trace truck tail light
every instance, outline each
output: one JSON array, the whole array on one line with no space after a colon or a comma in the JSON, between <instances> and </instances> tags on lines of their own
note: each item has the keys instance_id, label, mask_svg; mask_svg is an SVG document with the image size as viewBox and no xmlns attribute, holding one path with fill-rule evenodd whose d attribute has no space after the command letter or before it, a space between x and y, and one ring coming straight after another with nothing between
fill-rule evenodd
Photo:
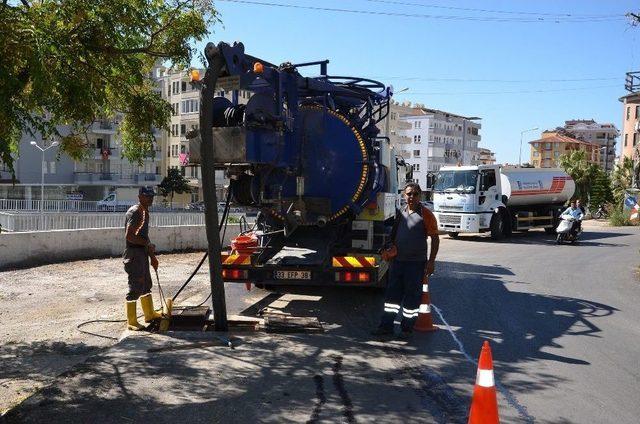
<instances>
[{"instance_id":1,"label":"truck tail light","mask_svg":"<svg viewBox=\"0 0 640 424\"><path fill-rule=\"evenodd\" d=\"M335 272L335 282L352 282L356 283L361 282L370 282L370 273L361 271L341 271L339 272Z\"/></svg>"},{"instance_id":2,"label":"truck tail light","mask_svg":"<svg viewBox=\"0 0 640 424\"><path fill-rule=\"evenodd\" d=\"M224 279L235 280L241 280L248 279L248 270L234 269L223 269L222 272L222 276Z\"/></svg>"}]
</instances>

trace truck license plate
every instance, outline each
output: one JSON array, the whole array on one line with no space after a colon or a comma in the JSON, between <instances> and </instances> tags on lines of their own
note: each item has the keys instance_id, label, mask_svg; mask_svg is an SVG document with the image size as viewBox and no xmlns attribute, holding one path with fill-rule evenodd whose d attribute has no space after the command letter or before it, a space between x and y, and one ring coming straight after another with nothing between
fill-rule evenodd
<instances>
[{"instance_id":1,"label":"truck license plate","mask_svg":"<svg viewBox=\"0 0 640 424\"><path fill-rule=\"evenodd\" d=\"M278 279L302 280L311 280L311 271L275 271L275 278Z\"/></svg>"}]
</instances>

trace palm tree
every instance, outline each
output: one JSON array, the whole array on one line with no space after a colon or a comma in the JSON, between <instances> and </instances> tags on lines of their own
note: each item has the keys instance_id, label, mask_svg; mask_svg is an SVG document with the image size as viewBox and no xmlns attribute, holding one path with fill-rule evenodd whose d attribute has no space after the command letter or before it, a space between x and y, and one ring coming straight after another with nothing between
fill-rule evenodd
<instances>
[{"instance_id":1,"label":"palm tree","mask_svg":"<svg viewBox=\"0 0 640 424\"><path fill-rule=\"evenodd\" d=\"M612 174L612 189L616 205L621 205L624 199L625 190L632 187L634 170L634 161L629 157L624 157L622 161L617 164Z\"/></svg>"},{"instance_id":2,"label":"palm tree","mask_svg":"<svg viewBox=\"0 0 640 424\"><path fill-rule=\"evenodd\" d=\"M586 204L588 200L591 187L599 171L599 166L596 164L589 163L586 158L586 152L578 150L560 156L558 163L572 178L574 180L576 187L574 198L582 199Z\"/></svg>"}]
</instances>

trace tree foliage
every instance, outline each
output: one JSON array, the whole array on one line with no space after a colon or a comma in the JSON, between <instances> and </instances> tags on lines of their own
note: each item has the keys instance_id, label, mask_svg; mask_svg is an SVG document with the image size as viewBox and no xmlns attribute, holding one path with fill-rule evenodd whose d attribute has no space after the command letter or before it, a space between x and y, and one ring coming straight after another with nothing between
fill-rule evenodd
<instances>
[{"instance_id":1,"label":"tree foliage","mask_svg":"<svg viewBox=\"0 0 640 424\"><path fill-rule=\"evenodd\" d=\"M586 205L588 202L588 198L593 182L601 169L597 164L588 163L585 151L573 151L573 152L560 156L559 161L560 166L571 176L575 183L576 187L574 198L581 199Z\"/></svg>"},{"instance_id":2,"label":"tree foliage","mask_svg":"<svg viewBox=\"0 0 640 424\"><path fill-rule=\"evenodd\" d=\"M152 66L159 61L180 67L189 66L194 52L193 42L201 40L208 34L207 28L218 19L211 0L64 0L14 1L4 0L0 5L0 143L0 160L12 168L13 160L11 153L15 153L22 133L41 133L44 138L57 137L61 142L61 149L75 159L82 159L86 146L86 132L91 123L103 117L110 118L119 113L125 113L120 128L124 155L132 162L140 162L153 147L154 138L152 127L167 129L171 106L162 99L150 77ZM57 129L58 125L71 125L72 133L63 139Z\"/></svg>"},{"instance_id":3,"label":"tree foliage","mask_svg":"<svg viewBox=\"0 0 640 424\"><path fill-rule=\"evenodd\" d=\"M621 207L624 199L625 190L632 187L634 168L634 161L629 157L623 157L621 162L617 163L612 175L612 179L611 184L615 203Z\"/></svg>"},{"instance_id":4,"label":"tree foliage","mask_svg":"<svg viewBox=\"0 0 640 424\"><path fill-rule=\"evenodd\" d=\"M164 196L170 196L170 201L173 202L173 198L175 193L181 194L192 191L190 185L189 187L188 181L181 173L178 169L172 168L168 170L167 175L158 186L160 193Z\"/></svg>"},{"instance_id":5,"label":"tree foliage","mask_svg":"<svg viewBox=\"0 0 640 424\"><path fill-rule=\"evenodd\" d=\"M613 201L613 196L611 188L611 181L608 174L599 167L590 190L590 201L592 212L599 206Z\"/></svg>"}]
</instances>

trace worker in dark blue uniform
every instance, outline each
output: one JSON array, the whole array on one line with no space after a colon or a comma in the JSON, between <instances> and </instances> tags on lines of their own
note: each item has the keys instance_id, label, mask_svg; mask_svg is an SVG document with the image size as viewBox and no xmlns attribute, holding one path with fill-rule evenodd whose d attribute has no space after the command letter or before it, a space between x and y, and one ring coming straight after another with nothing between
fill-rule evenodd
<instances>
[{"instance_id":1,"label":"worker in dark blue uniform","mask_svg":"<svg viewBox=\"0 0 640 424\"><path fill-rule=\"evenodd\" d=\"M387 290L385 296L384 310L379 327L371 334L376 335L388 335L393 334L393 325L395 317L402 310L401 328L404 335L411 334L419 312L423 280L434 272L435 262L439 247L439 238L436 219L432 213L420 203L421 188L417 183L408 183L404 190L404 197L407 203L396 215L396 220L394 232L395 238L392 242L396 246L397 255L392 261L390 265ZM431 238L431 251L427 259L428 248L427 237Z\"/></svg>"},{"instance_id":2,"label":"worker in dark blue uniform","mask_svg":"<svg viewBox=\"0 0 640 424\"><path fill-rule=\"evenodd\" d=\"M155 255L155 245L150 242L148 231L150 217L148 208L152 205L155 193L152 187L140 187L139 192L139 203L133 206L127 211L125 223L126 239L126 245L123 257L124 267L128 277L129 290L126 297L126 309L128 329L135 331L144 327L137 321L136 303L139 298L144 314L144 322L150 322L163 316L154 310L151 293L152 283L149 264L157 271L158 265L158 260Z\"/></svg>"}]
</instances>

